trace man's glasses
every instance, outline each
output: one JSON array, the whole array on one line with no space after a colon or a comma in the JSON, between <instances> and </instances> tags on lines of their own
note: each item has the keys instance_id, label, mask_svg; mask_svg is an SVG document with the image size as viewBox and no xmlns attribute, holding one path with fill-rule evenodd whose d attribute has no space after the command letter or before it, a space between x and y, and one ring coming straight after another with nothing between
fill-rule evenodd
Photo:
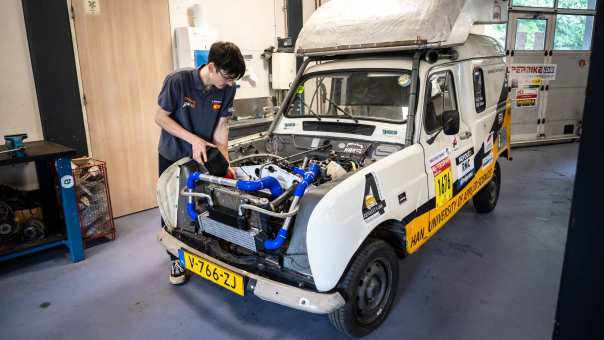
<instances>
[{"instance_id":1,"label":"man's glasses","mask_svg":"<svg viewBox=\"0 0 604 340\"><path fill-rule=\"evenodd\" d=\"M224 80L226 82L234 81L237 80L233 77L227 74L222 70L219 70L218 72Z\"/></svg>"}]
</instances>

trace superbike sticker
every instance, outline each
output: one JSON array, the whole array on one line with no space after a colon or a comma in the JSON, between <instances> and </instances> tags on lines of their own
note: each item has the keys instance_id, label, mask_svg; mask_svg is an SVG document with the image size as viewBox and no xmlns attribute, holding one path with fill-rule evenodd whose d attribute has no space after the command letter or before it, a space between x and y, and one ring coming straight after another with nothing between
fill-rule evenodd
<instances>
[{"instance_id":1,"label":"superbike sticker","mask_svg":"<svg viewBox=\"0 0 604 340\"><path fill-rule=\"evenodd\" d=\"M385 200L382 199L380 187L373 172L365 175L365 187L363 200L362 207L362 213L364 221L367 223L373 220L379 216L384 214L386 210L386 205Z\"/></svg>"}]
</instances>

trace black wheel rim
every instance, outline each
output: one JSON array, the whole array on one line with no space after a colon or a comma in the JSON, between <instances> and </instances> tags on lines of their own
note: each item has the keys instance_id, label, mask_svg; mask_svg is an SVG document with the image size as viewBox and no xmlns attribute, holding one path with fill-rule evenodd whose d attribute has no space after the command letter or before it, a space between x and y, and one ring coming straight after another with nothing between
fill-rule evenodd
<instances>
[{"instance_id":1,"label":"black wheel rim","mask_svg":"<svg viewBox=\"0 0 604 340\"><path fill-rule=\"evenodd\" d=\"M370 324L379 318L388 302L391 290L392 274L392 266L382 258L374 260L368 264L362 274L357 286L356 297L356 308L355 308L357 319L361 324Z\"/></svg>"}]
</instances>

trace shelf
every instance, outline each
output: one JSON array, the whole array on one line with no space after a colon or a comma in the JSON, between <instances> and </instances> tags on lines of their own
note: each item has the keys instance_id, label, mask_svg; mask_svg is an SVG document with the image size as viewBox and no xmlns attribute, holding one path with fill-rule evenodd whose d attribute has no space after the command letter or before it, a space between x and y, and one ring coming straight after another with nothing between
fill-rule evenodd
<instances>
[{"instance_id":1,"label":"shelf","mask_svg":"<svg viewBox=\"0 0 604 340\"><path fill-rule=\"evenodd\" d=\"M49 236L42 240L34 242L29 243L17 242L19 243L12 242L8 244L4 245L0 245L0 260L9 259L15 257L20 256L27 253L62 245L65 245L66 236L62 234L55 234Z\"/></svg>"},{"instance_id":2,"label":"shelf","mask_svg":"<svg viewBox=\"0 0 604 340\"><path fill-rule=\"evenodd\" d=\"M45 224L49 226L57 226L64 223L64 230L59 231L46 229L52 235L43 240L35 243L19 244L13 242L13 247L3 246L0 250L0 261L22 256L53 247L64 246L68 249L72 262L77 262L85 259L76 202L73 173L71 166L71 159L75 154L75 150L71 148L51 142L41 141L24 143L25 148L23 157L19 157L14 153L0 153L0 166L22 163L35 162L39 188L41 194L40 203ZM6 150L6 146L0 146L0 151ZM57 209L60 205L61 209Z\"/></svg>"}]
</instances>

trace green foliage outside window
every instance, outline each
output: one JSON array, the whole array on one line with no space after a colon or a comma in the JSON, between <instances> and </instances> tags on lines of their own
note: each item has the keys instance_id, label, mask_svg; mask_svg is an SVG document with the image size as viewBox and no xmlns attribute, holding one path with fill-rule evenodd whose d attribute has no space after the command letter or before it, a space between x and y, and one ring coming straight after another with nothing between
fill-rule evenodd
<instances>
[{"instance_id":1,"label":"green foliage outside window","mask_svg":"<svg viewBox=\"0 0 604 340\"><path fill-rule=\"evenodd\" d=\"M558 15L556 21L556 27L554 41L554 50L589 50L591 43L591 36L593 24L593 17L589 16L575 15Z\"/></svg>"},{"instance_id":2,"label":"green foliage outside window","mask_svg":"<svg viewBox=\"0 0 604 340\"><path fill-rule=\"evenodd\" d=\"M518 19L517 23L517 27L515 49L518 50L544 50L545 32L546 34L547 21L542 19ZM524 34L524 43L522 43L521 38ZM540 36L539 40L536 39Z\"/></svg>"},{"instance_id":3,"label":"green foliage outside window","mask_svg":"<svg viewBox=\"0 0 604 340\"><path fill-rule=\"evenodd\" d=\"M595 9L595 5L598 0L558 0L558 8L571 9ZM554 0L513 0L512 3L513 6L526 7L554 8Z\"/></svg>"},{"instance_id":4,"label":"green foliage outside window","mask_svg":"<svg viewBox=\"0 0 604 340\"><path fill-rule=\"evenodd\" d=\"M513 0L512 2L512 6L534 7L551 8L554 6L554 0ZM568 0L571 1L582 1L580 0Z\"/></svg>"},{"instance_id":5,"label":"green foliage outside window","mask_svg":"<svg viewBox=\"0 0 604 340\"><path fill-rule=\"evenodd\" d=\"M596 1L598 0L558 0L558 8L571 9L595 9Z\"/></svg>"},{"instance_id":6,"label":"green foliage outside window","mask_svg":"<svg viewBox=\"0 0 604 340\"><path fill-rule=\"evenodd\" d=\"M593 16L559 14L556 17L556 27L554 39L554 50L589 50L591 45L591 38L593 27ZM514 49L527 50L534 50L543 49L544 47L534 45L536 34L540 33L545 34L546 24L546 20L534 19L519 19L517 28L517 32L524 32L526 35L524 46L518 46L518 40ZM558 0L558 8L563 9L594 10L597 0ZM496 39L504 46L507 28L507 24L493 24L485 30L484 34L488 35ZM554 8L555 0L512 0L512 6Z\"/></svg>"}]
</instances>

